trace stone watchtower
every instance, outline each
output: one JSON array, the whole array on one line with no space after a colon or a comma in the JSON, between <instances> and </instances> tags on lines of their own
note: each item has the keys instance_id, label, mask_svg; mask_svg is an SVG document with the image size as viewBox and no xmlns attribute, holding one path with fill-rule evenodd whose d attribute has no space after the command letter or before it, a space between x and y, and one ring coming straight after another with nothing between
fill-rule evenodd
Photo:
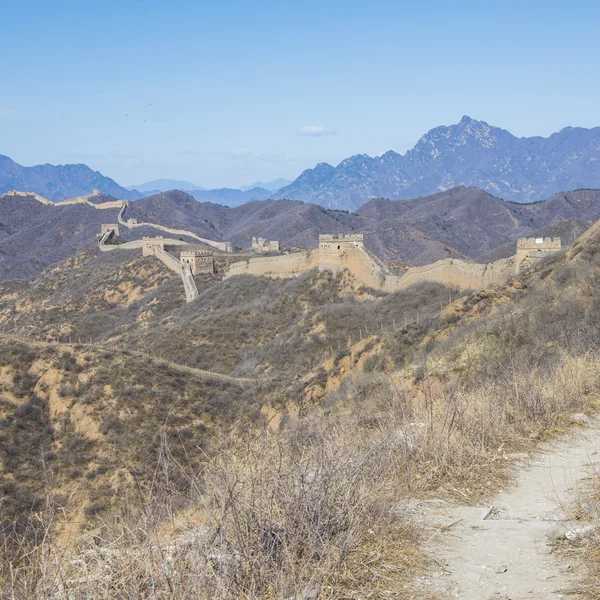
<instances>
[{"instance_id":1,"label":"stone watchtower","mask_svg":"<svg viewBox=\"0 0 600 600\"><path fill-rule=\"evenodd\" d=\"M516 271L519 272L529 267L533 266L542 259L561 250L561 237L535 238L531 238L521 238L517 241L516 258L515 262L516 266Z\"/></svg>"},{"instance_id":2,"label":"stone watchtower","mask_svg":"<svg viewBox=\"0 0 600 600\"><path fill-rule=\"evenodd\" d=\"M210 252L193 251L182 251L180 254L180 264L183 266L188 265L193 275L204 274L214 274L215 270L214 257Z\"/></svg>"},{"instance_id":3,"label":"stone watchtower","mask_svg":"<svg viewBox=\"0 0 600 600\"><path fill-rule=\"evenodd\" d=\"M323 234L319 236L319 251L328 254L340 254L344 252L344 249L351 248L364 248L364 238L363 234Z\"/></svg>"},{"instance_id":4,"label":"stone watchtower","mask_svg":"<svg viewBox=\"0 0 600 600\"><path fill-rule=\"evenodd\" d=\"M143 256L150 256L154 255L155 248L156 249L164 250L164 240L162 236L155 237L157 238L143 237L143 243L142 252Z\"/></svg>"},{"instance_id":5,"label":"stone watchtower","mask_svg":"<svg viewBox=\"0 0 600 600\"><path fill-rule=\"evenodd\" d=\"M252 237L252 249L259 253L270 252L277 252L280 250L279 241L268 241L261 237Z\"/></svg>"},{"instance_id":6,"label":"stone watchtower","mask_svg":"<svg viewBox=\"0 0 600 600\"><path fill-rule=\"evenodd\" d=\"M109 234L113 233L115 237L119 237L119 228L118 224L103 224L102 223L101 228L100 236L104 236L103 235L108 233Z\"/></svg>"}]
</instances>

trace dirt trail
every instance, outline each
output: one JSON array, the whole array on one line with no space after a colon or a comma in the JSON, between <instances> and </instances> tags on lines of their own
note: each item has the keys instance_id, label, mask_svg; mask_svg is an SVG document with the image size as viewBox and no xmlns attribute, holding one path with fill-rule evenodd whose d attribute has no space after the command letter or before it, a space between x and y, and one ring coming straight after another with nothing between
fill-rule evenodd
<instances>
[{"instance_id":1,"label":"dirt trail","mask_svg":"<svg viewBox=\"0 0 600 600\"><path fill-rule=\"evenodd\" d=\"M192 374L205 379L225 382L242 386L254 384L258 382L259 378L236 377L224 374L218 372L205 370L177 363L139 351L121 348L110 344L104 345L102 343L94 344L57 341L47 342L11 334L0 334L0 337L14 340L14 341L40 347L52 347L65 350L73 347L80 346L88 347L97 350L138 356L150 361L168 366L173 369L182 372ZM263 382L266 378L260 378Z\"/></svg>"},{"instance_id":2,"label":"dirt trail","mask_svg":"<svg viewBox=\"0 0 600 600\"><path fill-rule=\"evenodd\" d=\"M559 442L545 445L531 458L519 456L516 479L510 489L499 494L488 507L455 506L441 501L429 501L413 505L411 511L416 519L426 523L428 538L426 550L436 566L433 573L417 582L426 598L473 600L509 599L514 600L552 600L566 597L565 591L581 576L576 564L571 564L558 553L553 552L552 538L580 529L584 525L567 522L564 509L572 499L577 486L589 479L591 468L600 466L600 423L595 421L583 427L579 427Z\"/></svg>"}]
</instances>

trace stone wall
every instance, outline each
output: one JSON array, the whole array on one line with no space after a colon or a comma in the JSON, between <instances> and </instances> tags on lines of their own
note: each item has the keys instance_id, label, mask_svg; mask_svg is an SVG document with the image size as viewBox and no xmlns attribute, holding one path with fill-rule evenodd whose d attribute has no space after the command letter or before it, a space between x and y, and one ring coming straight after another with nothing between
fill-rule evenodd
<instances>
[{"instance_id":1,"label":"stone wall","mask_svg":"<svg viewBox=\"0 0 600 600\"><path fill-rule=\"evenodd\" d=\"M53 202L37 194L30 192L23 192L15 190L10 190L4 194L5 196L20 197L33 197L37 201L45 205L53 205Z\"/></svg>"},{"instance_id":2,"label":"stone wall","mask_svg":"<svg viewBox=\"0 0 600 600\"><path fill-rule=\"evenodd\" d=\"M166 265L170 269L176 273L180 275L182 274L182 267L179 261L172 255L167 252L162 248L158 246L153 246L153 255Z\"/></svg>"},{"instance_id":3,"label":"stone wall","mask_svg":"<svg viewBox=\"0 0 600 600\"><path fill-rule=\"evenodd\" d=\"M336 272L343 269L347 269L353 273L357 278L370 287L377 289L382 289L387 276L389 276L388 271L384 265L361 245L347 245L339 244L337 242L320 244L318 265L320 270L330 270Z\"/></svg>"},{"instance_id":4,"label":"stone wall","mask_svg":"<svg viewBox=\"0 0 600 600\"><path fill-rule=\"evenodd\" d=\"M58 207L62 206L78 204L86 204L96 209L105 209L122 208L126 205L127 201L122 200L110 201L95 204L89 201L89 199L101 194L97 189L92 194L71 198L63 201L53 202L37 194L30 192L24 192L12 190L5 193L6 196L31 197L45 205Z\"/></svg>"},{"instance_id":5,"label":"stone wall","mask_svg":"<svg viewBox=\"0 0 600 600\"><path fill-rule=\"evenodd\" d=\"M432 264L420 267L412 267L403 274L398 276L392 275L387 275L382 290L390 292L398 291L419 283L430 282L439 283L449 287L474 290L501 284L508 280L515 270L515 259L512 257L487 264L470 263L457 259L443 259Z\"/></svg>"},{"instance_id":6,"label":"stone wall","mask_svg":"<svg viewBox=\"0 0 600 600\"><path fill-rule=\"evenodd\" d=\"M253 258L231 264L225 275L226 278L232 276L245 274L267 276L277 278L293 277L303 272L308 271L318 266L319 256L318 250L305 251L276 256Z\"/></svg>"},{"instance_id":7,"label":"stone wall","mask_svg":"<svg viewBox=\"0 0 600 600\"><path fill-rule=\"evenodd\" d=\"M245 261L232 264L226 273L226 277L243 274L273 277L292 277L316 267L320 270L330 270L334 272L347 269L358 279L369 287L389 292L399 291L421 282L433 282L462 289L479 289L503 283L515 272L515 257L504 259L488 264L477 264L455 259L444 259L430 265L411 268L401 275L392 275L383 263L363 246L362 235L351 234L346 236L320 236L318 250L306 251L271 257L251 258Z\"/></svg>"},{"instance_id":8,"label":"stone wall","mask_svg":"<svg viewBox=\"0 0 600 600\"><path fill-rule=\"evenodd\" d=\"M230 242L220 242L203 238L187 230L171 228L156 224L144 222L138 222L137 219L129 218L125 221L124 216L127 206L126 201L118 215L118 222L130 229L134 229L140 227L150 227L159 231L175 235L188 237L196 240L204 244L215 248L224 252L232 252L233 248Z\"/></svg>"}]
</instances>

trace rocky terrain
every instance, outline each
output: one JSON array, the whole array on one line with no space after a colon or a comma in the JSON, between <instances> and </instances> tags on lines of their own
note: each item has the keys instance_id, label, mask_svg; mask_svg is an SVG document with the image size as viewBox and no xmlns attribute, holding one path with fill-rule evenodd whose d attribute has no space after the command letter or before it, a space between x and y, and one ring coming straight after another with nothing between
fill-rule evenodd
<instances>
[{"instance_id":1,"label":"rocky terrain","mask_svg":"<svg viewBox=\"0 0 600 600\"><path fill-rule=\"evenodd\" d=\"M294 182L278 191L273 197L294 199L318 203L329 208L355 210L371 198L409 199L446 190L459 185L475 186L503 199L518 202L540 201L560 191L600 187L600 128L589 129L568 127L548 137L517 138L507 131L466 116L456 125L438 127L425 134L412 149L401 155L391 150L380 156L357 155L346 159L335 167L324 163L303 172Z\"/></svg>"}]
</instances>

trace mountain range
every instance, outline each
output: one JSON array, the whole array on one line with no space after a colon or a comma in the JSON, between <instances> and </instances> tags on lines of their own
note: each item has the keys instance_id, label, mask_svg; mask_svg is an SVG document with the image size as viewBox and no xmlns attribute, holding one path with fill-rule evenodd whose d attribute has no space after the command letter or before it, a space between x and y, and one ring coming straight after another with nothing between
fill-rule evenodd
<instances>
[{"instance_id":1,"label":"mountain range","mask_svg":"<svg viewBox=\"0 0 600 600\"><path fill-rule=\"evenodd\" d=\"M164 179L155 180L129 187L128 189L139 191L148 196L172 190L186 191L200 202L209 202L221 204L228 206L237 206L249 201L267 199L278 189L291 183L288 179L278 178L269 182L255 182L254 184L238 188L223 188L207 189L187 181Z\"/></svg>"},{"instance_id":2,"label":"mountain range","mask_svg":"<svg viewBox=\"0 0 600 600\"><path fill-rule=\"evenodd\" d=\"M138 199L143 195L135 190L131 191L121 186L109 178L83 164L55 165L46 164L29 167L25 167L15 162L7 156L0 155L0 194L15 189L19 191L32 192L56 202L77 196L86 195L97 189L102 193L118 199Z\"/></svg>"},{"instance_id":3,"label":"mountain range","mask_svg":"<svg viewBox=\"0 0 600 600\"><path fill-rule=\"evenodd\" d=\"M567 127L547 138L540 137L518 138L505 130L465 116L457 125L436 127L426 134L404 156L391 150L380 156L372 157L362 154L345 159L336 168L324 162L305 171L291 184L279 190L274 196L313 202L327 207L354 210L371 198L378 197L397 199L413 198L446 190L459 185L476 186L506 200L518 202L535 202L561 191L600 187L600 127L590 129Z\"/></svg>"},{"instance_id":4,"label":"mountain range","mask_svg":"<svg viewBox=\"0 0 600 600\"><path fill-rule=\"evenodd\" d=\"M364 232L366 246L383 260L424 265L447 256L486 262L514 254L516 238L535 235L559 235L567 245L600 217L600 190L584 190L554 195L544 202L523 205L505 202L478 188L457 187L434 195L406 201L370 200L355 213L327 209L315 204L286 200L253 201L234 207L198 202L189 193L174 190L141 199L128 205L126 217L191 231L199 236L220 241L231 241L237 248L249 248L254 235L279 241L283 248L315 248L321 233ZM115 222L117 210L97 210L85 204L68 205L55 207L42 204L32 197L0 196L0 280L28 278L82 250L94 251L101 223ZM122 229L119 235L126 241L153 234L153 230L143 227L130 231ZM108 201L111 197L101 196L95 202Z\"/></svg>"},{"instance_id":5,"label":"mountain range","mask_svg":"<svg viewBox=\"0 0 600 600\"><path fill-rule=\"evenodd\" d=\"M184 191L199 190L204 190L205 188L185 180L163 179L158 179L150 181L144 183L127 186L127 190L136 190L143 193L147 193L151 192L154 193L168 191L172 189L179 189Z\"/></svg>"},{"instance_id":6,"label":"mountain range","mask_svg":"<svg viewBox=\"0 0 600 600\"><path fill-rule=\"evenodd\" d=\"M242 189L221 188L208 190L187 181L167 179L158 179L126 188L107 177L83 164L55 165L45 164L26 168L6 156L0 155L0 195L14 189L20 191L36 193L55 202L91 193L96 188L103 194L118 199L136 200L142 197L156 194L175 189L183 190L191 194L200 202L211 202L231 206L237 206L249 201L267 199L279 185L290 181L281 179L266 183L270 188L261 188L256 185Z\"/></svg>"},{"instance_id":7,"label":"mountain range","mask_svg":"<svg viewBox=\"0 0 600 600\"><path fill-rule=\"evenodd\" d=\"M242 191L247 191L254 188L262 188L270 191L275 192L284 187L292 183L292 181L284 178L279 178L266 182L258 181L250 185L245 185L238 188Z\"/></svg>"},{"instance_id":8,"label":"mountain range","mask_svg":"<svg viewBox=\"0 0 600 600\"><path fill-rule=\"evenodd\" d=\"M335 167L326 163L320 163L304 172L291 183L283 179L257 183L238 189L203 189L188 181L160 179L144 183L129 189L82 164L52 166L48 164L25 168L4 155L0 157L0 194L12 189L34 192L55 201L89 193L96 187L105 195L133 200L173 189L183 189L200 201L235 206L251 201L269 198L308 201L331 209L356 210L371 198L408 199L433 194L460 186L475 186L505 200L521 203L537 202L562 191L600 187L600 127L590 129L567 127L547 137L518 138L505 130L464 116L457 125L436 127L422 137L412 149L401 155L391 150L377 157L360 154L347 158Z\"/></svg>"}]
</instances>

